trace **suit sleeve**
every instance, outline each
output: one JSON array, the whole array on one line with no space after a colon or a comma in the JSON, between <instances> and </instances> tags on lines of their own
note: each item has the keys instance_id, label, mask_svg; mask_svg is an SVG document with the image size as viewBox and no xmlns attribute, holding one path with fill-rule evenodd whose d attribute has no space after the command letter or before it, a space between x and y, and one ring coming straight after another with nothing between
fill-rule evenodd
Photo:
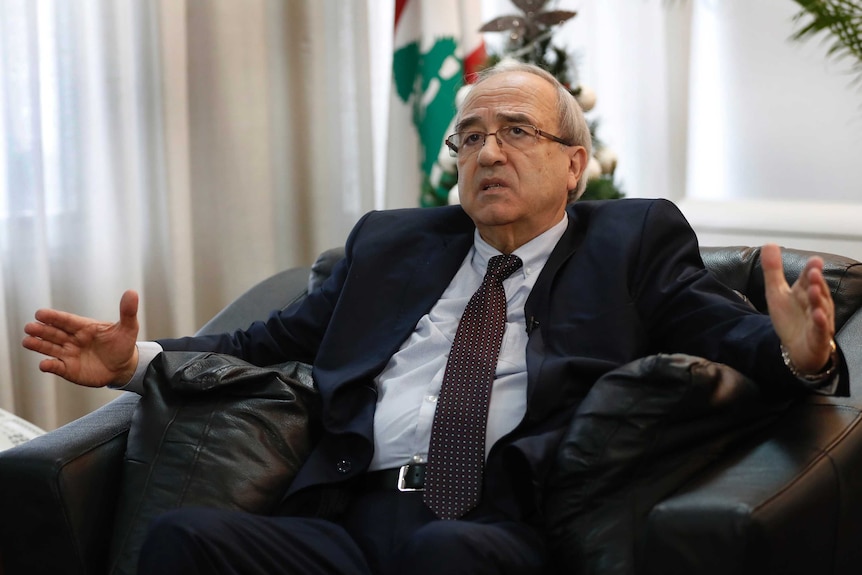
<instances>
[{"instance_id":1,"label":"suit sleeve","mask_svg":"<svg viewBox=\"0 0 862 575\"><path fill-rule=\"evenodd\" d=\"M757 311L730 289L719 282L703 265L695 233L676 206L666 201L655 201L644 218L636 270L632 278L633 296L652 337L668 352L683 352L727 364L748 375L765 386L786 389L800 389L806 386L786 369L780 354L779 339L768 316ZM835 388L828 384L823 388L814 385L814 391L823 392Z\"/></svg>"}]
</instances>

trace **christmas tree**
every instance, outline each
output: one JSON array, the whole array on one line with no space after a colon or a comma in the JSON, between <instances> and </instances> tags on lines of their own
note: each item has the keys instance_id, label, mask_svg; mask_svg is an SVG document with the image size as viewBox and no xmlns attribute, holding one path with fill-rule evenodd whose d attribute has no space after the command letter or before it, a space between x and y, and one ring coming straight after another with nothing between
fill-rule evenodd
<instances>
[{"instance_id":1,"label":"christmas tree","mask_svg":"<svg viewBox=\"0 0 862 575\"><path fill-rule=\"evenodd\" d=\"M554 75L574 96L586 114L594 108L597 96L593 90L579 82L574 60L566 50L553 42L553 32L557 26L576 16L576 12L561 10L544 10L548 0L511 0L523 14L499 16L480 27L480 32L508 32L508 37L502 52L490 54L483 67L493 66L504 58L511 58L537 65ZM588 178L586 190L581 199L616 199L624 196L614 176L617 164L616 154L597 137L598 121L587 117L593 139L593 156L590 160L584 177ZM444 144L429 182L439 203L457 203L457 176L455 162L446 151Z\"/></svg>"}]
</instances>

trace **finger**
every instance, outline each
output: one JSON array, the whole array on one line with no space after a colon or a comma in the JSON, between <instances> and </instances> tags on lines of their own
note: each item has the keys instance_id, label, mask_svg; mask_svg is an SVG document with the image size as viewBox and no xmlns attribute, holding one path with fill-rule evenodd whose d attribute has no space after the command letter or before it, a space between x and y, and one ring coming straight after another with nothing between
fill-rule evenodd
<instances>
[{"instance_id":1,"label":"finger","mask_svg":"<svg viewBox=\"0 0 862 575\"><path fill-rule=\"evenodd\" d=\"M824 265L824 263L822 258L818 256L812 256L807 260L805 269L807 273L815 269L821 272L821 275Z\"/></svg>"},{"instance_id":2,"label":"finger","mask_svg":"<svg viewBox=\"0 0 862 575\"><path fill-rule=\"evenodd\" d=\"M22 341L22 346L27 349L39 353L43 353L43 347L49 345L43 340L36 337L30 336L26 336Z\"/></svg>"},{"instance_id":3,"label":"finger","mask_svg":"<svg viewBox=\"0 0 862 575\"><path fill-rule=\"evenodd\" d=\"M132 331L137 332L138 328L137 315L139 304L139 296L137 292L133 290L128 290L121 296L120 307L120 325L125 329Z\"/></svg>"},{"instance_id":4,"label":"finger","mask_svg":"<svg viewBox=\"0 0 862 575\"><path fill-rule=\"evenodd\" d=\"M814 289L823 297L831 300L831 289L824 276L821 263L821 266L812 267L807 273L809 286Z\"/></svg>"},{"instance_id":5,"label":"finger","mask_svg":"<svg viewBox=\"0 0 862 575\"><path fill-rule=\"evenodd\" d=\"M802 275L800 276L800 280L804 277L806 281L806 293L812 298L816 298L819 300L831 302L831 290L823 275L822 262L819 258L811 258L807 263Z\"/></svg>"},{"instance_id":6,"label":"finger","mask_svg":"<svg viewBox=\"0 0 862 575\"><path fill-rule=\"evenodd\" d=\"M826 334L831 336L831 331L829 323L830 317L826 306L819 305L821 306L812 306L810 309L809 315L818 335Z\"/></svg>"},{"instance_id":7,"label":"finger","mask_svg":"<svg viewBox=\"0 0 862 575\"><path fill-rule=\"evenodd\" d=\"M810 280L806 295L808 299L809 305L815 308L827 308L833 306L829 289L815 279Z\"/></svg>"},{"instance_id":8,"label":"finger","mask_svg":"<svg viewBox=\"0 0 862 575\"><path fill-rule=\"evenodd\" d=\"M22 344L26 349L47 355L44 350L49 349L52 344L40 338L29 335L22 340Z\"/></svg>"},{"instance_id":9,"label":"finger","mask_svg":"<svg viewBox=\"0 0 862 575\"><path fill-rule=\"evenodd\" d=\"M31 322L25 325L24 330L27 335L44 340L59 345L63 345L73 340L72 336L68 333L53 326L41 323Z\"/></svg>"},{"instance_id":10,"label":"finger","mask_svg":"<svg viewBox=\"0 0 862 575\"><path fill-rule=\"evenodd\" d=\"M22 339L22 346L27 349L41 354L55 358L63 357L69 355L66 348L62 346L41 338L29 336Z\"/></svg>"},{"instance_id":11,"label":"finger","mask_svg":"<svg viewBox=\"0 0 862 575\"><path fill-rule=\"evenodd\" d=\"M761 250L761 263L763 270L765 286L767 298L777 293L785 290L789 288L784 274L783 265L780 249L776 244L765 244Z\"/></svg>"},{"instance_id":12,"label":"finger","mask_svg":"<svg viewBox=\"0 0 862 575\"><path fill-rule=\"evenodd\" d=\"M823 260L818 257L810 257L806 263L797 281L802 287L806 289L813 283L819 283L821 280L825 282L822 278Z\"/></svg>"},{"instance_id":13,"label":"finger","mask_svg":"<svg viewBox=\"0 0 862 575\"><path fill-rule=\"evenodd\" d=\"M809 335L816 346L827 346L828 342L834 335L834 305L828 291L824 292L821 286L813 285L808 289L809 299L809 310L808 315L810 319Z\"/></svg>"},{"instance_id":14,"label":"finger","mask_svg":"<svg viewBox=\"0 0 862 575\"><path fill-rule=\"evenodd\" d=\"M43 360L39 363L40 371L53 374L64 378L67 372L65 363L57 359L52 358Z\"/></svg>"},{"instance_id":15,"label":"finger","mask_svg":"<svg viewBox=\"0 0 862 575\"><path fill-rule=\"evenodd\" d=\"M52 326L61 330L69 334L73 334L83 327L88 322L93 320L69 313L51 309L39 309L35 315L35 319L43 324Z\"/></svg>"},{"instance_id":16,"label":"finger","mask_svg":"<svg viewBox=\"0 0 862 575\"><path fill-rule=\"evenodd\" d=\"M834 333L834 322L835 306L832 298L831 291L822 274L822 270L818 269L813 269L809 274L809 284L808 294L810 307L814 310L822 310L825 320L827 328L830 334Z\"/></svg>"}]
</instances>

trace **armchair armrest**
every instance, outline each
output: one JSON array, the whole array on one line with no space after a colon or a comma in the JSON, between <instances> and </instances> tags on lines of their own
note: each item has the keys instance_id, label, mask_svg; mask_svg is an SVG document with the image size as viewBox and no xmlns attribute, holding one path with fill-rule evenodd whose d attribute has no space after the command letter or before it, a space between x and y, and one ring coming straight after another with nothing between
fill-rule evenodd
<instances>
[{"instance_id":1,"label":"armchair armrest","mask_svg":"<svg viewBox=\"0 0 862 575\"><path fill-rule=\"evenodd\" d=\"M783 573L791 574L816 573L848 574L857 572L862 556L859 540L862 535L862 518L858 514L862 501L862 494L855 486L862 471L862 413L857 405L835 398L812 398L796 404L762 435L705 470L672 495L657 504L648 515L643 545L644 573L666 575L696 573L700 575Z\"/></svg>"},{"instance_id":2,"label":"armchair armrest","mask_svg":"<svg viewBox=\"0 0 862 575\"><path fill-rule=\"evenodd\" d=\"M132 415L139 398L133 394L126 394L99 409L53 432L35 438L19 446L0 453L0 557L3 575L47 573L90 574L104 572L111 532L126 440Z\"/></svg>"},{"instance_id":3,"label":"armchair armrest","mask_svg":"<svg viewBox=\"0 0 862 575\"><path fill-rule=\"evenodd\" d=\"M114 524L127 437L139 396L130 393L67 425L0 454L0 575L32 575L38 573L91 575L106 572ZM202 335L223 332L245 327L255 320L265 318L272 310L285 308L303 297L328 275L330 265L341 256L337 250L325 260L316 263L313 274L308 267L290 268L261 281L227 306L197 332ZM312 285L310 275L317 283Z\"/></svg>"},{"instance_id":4,"label":"armchair armrest","mask_svg":"<svg viewBox=\"0 0 862 575\"><path fill-rule=\"evenodd\" d=\"M859 487L862 468L862 355L857 352L862 341L862 312L856 311L844 324L835 337L845 353L850 382L850 397L808 397L797 403L772 426L687 483L649 511L643 545L644 573L666 575L696 573L701 574L826 573L842 575L856 574L862 561L862 491Z\"/></svg>"}]
</instances>

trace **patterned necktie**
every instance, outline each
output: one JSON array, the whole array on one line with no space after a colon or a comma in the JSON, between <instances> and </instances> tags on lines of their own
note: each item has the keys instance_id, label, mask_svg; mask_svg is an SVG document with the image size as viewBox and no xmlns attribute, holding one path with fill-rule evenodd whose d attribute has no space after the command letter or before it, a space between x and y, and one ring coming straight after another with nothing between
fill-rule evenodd
<instances>
[{"instance_id":1,"label":"patterned necktie","mask_svg":"<svg viewBox=\"0 0 862 575\"><path fill-rule=\"evenodd\" d=\"M515 255L499 255L489 260L486 274L479 288L469 301L459 323L447 363L432 425L425 484L424 502L440 519L457 519L475 506L480 496L485 455L485 436L490 396L506 320L506 299L502 281L522 266L522 261Z\"/></svg>"}]
</instances>

